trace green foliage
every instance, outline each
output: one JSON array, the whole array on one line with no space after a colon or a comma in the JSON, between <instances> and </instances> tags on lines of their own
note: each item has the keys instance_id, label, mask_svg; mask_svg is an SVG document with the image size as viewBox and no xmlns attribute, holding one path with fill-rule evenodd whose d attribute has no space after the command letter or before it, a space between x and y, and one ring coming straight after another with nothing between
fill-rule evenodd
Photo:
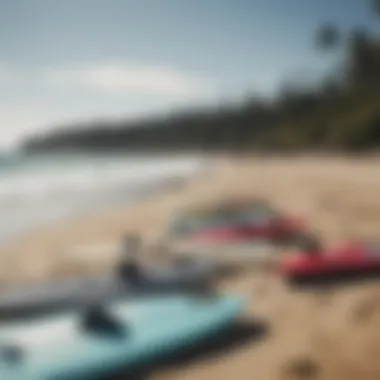
<instances>
[{"instance_id":1,"label":"green foliage","mask_svg":"<svg viewBox=\"0 0 380 380\"><path fill-rule=\"evenodd\" d=\"M380 0L372 0L372 8L375 14L379 17L380 17Z\"/></svg>"},{"instance_id":2,"label":"green foliage","mask_svg":"<svg viewBox=\"0 0 380 380\"><path fill-rule=\"evenodd\" d=\"M338 44L340 40L340 35L338 29L332 24L325 24L321 26L321 28L317 31L316 38L316 44L317 48L324 50L329 50L335 48Z\"/></svg>"}]
</instances>

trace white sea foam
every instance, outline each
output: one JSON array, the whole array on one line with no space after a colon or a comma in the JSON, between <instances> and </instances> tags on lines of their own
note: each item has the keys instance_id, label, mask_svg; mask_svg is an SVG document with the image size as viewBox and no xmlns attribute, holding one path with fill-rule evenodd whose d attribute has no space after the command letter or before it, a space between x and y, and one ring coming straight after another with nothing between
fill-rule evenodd
<instances>
[{"instance_id":1,"label":"white sea foam","mask_svg":"<svg viewBox=\"0 0 380 380\"><path fill-rule=\"evenodd\" d=\"M112 203L124 201L141 195L148 191L154 191L161 185L174 178L185 178L193 175L204 167L204 160L199 157L190 156L150 157L123 156L105 157L72 157L23 159L11 167L0 166L0 242L24 233L37 226L48 223L106 206Z\"/></svg>"}]
</instances>

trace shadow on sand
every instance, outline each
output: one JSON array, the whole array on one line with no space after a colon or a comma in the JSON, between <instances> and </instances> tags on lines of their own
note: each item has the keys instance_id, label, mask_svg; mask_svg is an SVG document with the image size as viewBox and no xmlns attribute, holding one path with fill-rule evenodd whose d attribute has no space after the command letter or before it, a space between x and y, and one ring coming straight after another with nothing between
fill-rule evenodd
<instances>
[{"instance_id":1,"label":"shadow on sand","mask_svg":"<svg viewBox=\"0 0 380 380\"><path fill-rule=\"evenodd\" d=\"M152 372L160 370L168 370L180 367L187 367L204 360L220 357L227 355L234 350L253 341L259 342L268 336L268 329L266 325L260 323L244 322L240 322L202 343L181 351L173 355L169 358L163 361L146 366L142 369L137 369L132 372L125 372L111 375L102 380L146 380Z\"/></svg>"},{"instance_id":2,"label":"shadow on sand","mask_svg":"<svg viewBox=\"0 0 380 380\"><path fill-rule=\"evenodd\" d=\"M368 270L365 272L357 271L353 271L341 273L306 277L294 278L289 281L289 285L294 289L303 290L308 290L329 289L343 287L349 285L360 284L364 284L374 282L378 282L380 279L380 268L376 268L373 270Z\"/></svg>"}]
</instances>

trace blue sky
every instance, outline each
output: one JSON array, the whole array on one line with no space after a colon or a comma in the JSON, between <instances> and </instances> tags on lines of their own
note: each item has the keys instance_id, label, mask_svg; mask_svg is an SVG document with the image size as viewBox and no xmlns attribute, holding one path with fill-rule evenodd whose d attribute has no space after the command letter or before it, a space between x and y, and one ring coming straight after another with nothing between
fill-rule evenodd
<instances>
[{"instance_id":1,"label":"blue sky","mask_svg":"<svg viewBox=\"0 0 380 380\"><path fill-rule=\"evenodd\" d=\"M313 51L312 38L317 26L324 21L335 22L344 30L356 25L376 25L376 19L371 15L367 1L349 0L58 0L0 0L0 144L11 144L19 138L36 130L58 127L75 120L87 120L99 117L132 117L184 107L188 105L220 102L226 99L238 99L248 93L272 93L284 79L306 72L316 76L332 63L333 57L321 56Z\"/></svg>"}]
</instances>

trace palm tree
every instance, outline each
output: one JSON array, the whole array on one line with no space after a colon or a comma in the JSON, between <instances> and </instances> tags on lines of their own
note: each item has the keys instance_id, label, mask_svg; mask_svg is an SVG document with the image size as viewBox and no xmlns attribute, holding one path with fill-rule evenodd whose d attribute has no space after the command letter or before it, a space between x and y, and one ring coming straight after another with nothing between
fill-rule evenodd
<instances>
[{"instance_id":1,"label":"palm tree","mask_svg":"<svg viewBox=\"0 0 380 380\"><path fill-rule=\"evenodd\" d=\"M336 47L340 41L340 34L336 26L332 24L328 23L330 24L325 24L320 27L316 34L316 42L317 48L321 49L322 50L330 50Z\"/></svg>"},{"instance_id":2,"label":"palm tree","mask_svg":"<svg viewBox=\"0 0 380 380\"><path fill-rule=\"evenodd\" d=\"M376 12L376 14L380 19L380 0L372 0L372 7L375 14Z\"/></svg>"},{"instance_id":3,"label":"palm tree","mask_svg":"<svg viewBox=\"0 0 380 380\"><path fill-rule=\"evenodd\" d=\"M376 47L373 40L367 30L360 28L356 28L351 33L349 40L349 63L350 67L349 70L352 81L356 83L364 83L368 84L377 81L379 71Z\"/></svg>"}]
</instances>

